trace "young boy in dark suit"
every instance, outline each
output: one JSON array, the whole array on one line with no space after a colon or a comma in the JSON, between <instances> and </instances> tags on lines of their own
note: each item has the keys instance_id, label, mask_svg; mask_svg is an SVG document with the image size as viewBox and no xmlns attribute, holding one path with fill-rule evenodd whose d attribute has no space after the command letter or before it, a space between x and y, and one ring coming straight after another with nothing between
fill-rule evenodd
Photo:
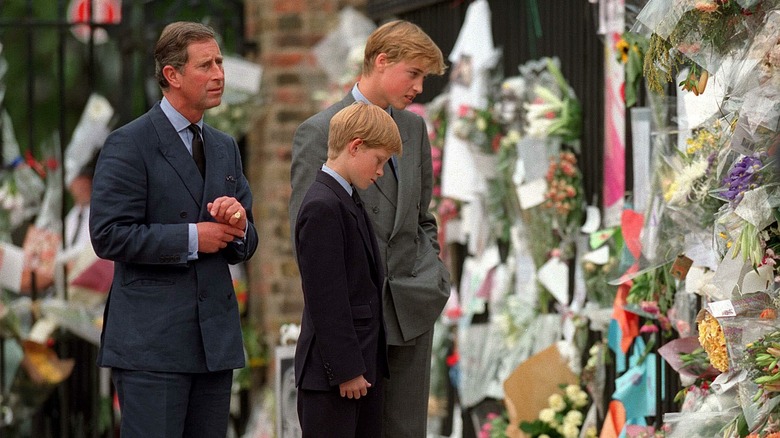
<instances>
[{"instance_id":1,"label":"young boy in dark suit","mask_svg":"<svg viewBox=\"0 0 780 438\"><path fill-rule=\"evenodd\" d=\"M375 105L356 103L341 110L331 119L328 140L328 158L304 197L295 225L295 244L305 302L300 333L295 355L295 374L298 391L298 413L304 437L381 437L383 396L382 383L388 372L381 292L384 279L384 271L373 228L354 187L364 190L383 175L386 162L394 155L402 155L402 144L397 125L386 111Z\"/></svg>"}]
</instances>

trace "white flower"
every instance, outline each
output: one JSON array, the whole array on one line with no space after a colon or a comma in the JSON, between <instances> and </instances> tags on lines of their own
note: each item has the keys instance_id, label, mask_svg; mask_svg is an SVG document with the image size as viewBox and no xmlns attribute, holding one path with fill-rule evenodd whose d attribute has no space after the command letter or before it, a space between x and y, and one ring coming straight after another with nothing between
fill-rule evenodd
<instances>
[{"instance_id":1,"label":"white flower","mask_svg":"<svg viewBox=\"0 0 780 438\"><path fill-rule=\"evenodd\" d=\"M537 85L534 89L535 94L545 102L561 106L563 102L556 94L547 88Z\"/></svg>"},{"instance_id":2,"label":"white flower","mask_svg":"<svg viewBox=\"0 0 780 438\"><path fill-rule=\"evenodd\" d=\"M564 424L572 424L575 426L581 425L584 417L582 413L576 410L571 411L567 412L564 418Z\"/></svg>"},{"instance_id":3,"label":"white flower","mask_svg":"<svg viewBox=\"0 0 780 438\"><path fill-rule=\"evenodd\" d=\"M709 164L706 158L701 158L682 169L675 179L674 184L675 189L669 199L670 205L684 205L688 203L689 196L696 188L695 183L706 174Z\"/></svg>"},{"instance_id":4,"label":"white flower","mask_svg":"<svg viewBox=\"0 0 780 438\"><path fill-rule=\"evenodd\" d=\"M528 136L535 138L543 138L547 137L549 129L554 124L554 120L550 119L538 118L540 119L528 120L527 132Z\"/></svg>"},{"instance_id":5,"label":"white flower","mask_svg":"<svg viewBox=\"0 0 780 438\"><path fill-rule=\"evenodd\" d=\"M561 109L560 105L552 103L528 103L524 105L526 112L526 118L530 121L536 119L550 119L547 117L548 113L555 113Z\"/></svg>"},{"instance_id":6,"label":"white flower","mask_svg":"<svg viewBox=\"0 0 780 438\"><path fill-rule=\"evenodd\" d=\"M456 136L462 139L468 139L470 132L470 124L466 121L462 119L458 119L453 122L453 131Z\"/></svg>"},{"instance_id":7,"label":"white flower","mask_svg":"<svg viewBox=\"0 0 780 438\"><path fill-rule=\"evenodd\" d=\"M493 321L496 325L500 332L504 334L505 336L509 334L512 326L512 322L509 315L505 313L501 313L493 317Z\"/></svg>"},{"instance_id":8,"label":"white flower","mask_svg":"<svg viewBox=\"0 0 780 438\"><path fill-rule=\"evenodd\" d=\"M560 412L566 408L566 402L560 394L552 394L548 399L548 403L550 407L556 412Z\"/></svg>"},{"instance_id":9,"label":"white flower","mask_svg":"<svg viewBox=\"0 0 780 438\"><path fill-rule=\"evenodd\" d=\"M560 431L565 438L577 438L579 435L579 428L576 426L572 424L564 424L562 427L561 431Z\"/></svg>"},{"instance_id":10,"label":"white flower","mask_svg":"<svg viewBox=\"0 0 780 438\"><path fill-rule=\"evenodd\" d=\"M579 397L579 395L582 391L580 387L578 385L572 384L568 384L565 389L564 392L567 398L572 399Z\"/></svg>"},{"instance_id":11,"label":"white flower","mask_svg":"<svg viewBox=\"0 0 780 438\"><path fill-rule=\"evenodd\" d=\"M550 408L543 408L539 413L539 420L540 420L546 423L553 425L556 423L555 419L556 411Z\"/></svg>"},{"instance_id":12,"label":"white flower","mask_svg":"<svg viewBox=\"0 0 780 438\"><path fill-rule=\"evenodd\" d=\"M294 344L297 340L300 334L300 326L296 324L292 323L284 324L280 327L280 345L285 345Z\"/></svg>"},{"instance_id":13,"label":"white flower","mask_svg":"<svg viewBox=\"0 0 780 438\"><path fill-rule=\"evenodd\" d=\"M487 128L488 125L486 120L483 118L479 117L476 121L476 126L478 130L484 132Z\"/></svg>"},{"instance_id":14,"label":"white flower","mask_svg":"<svg viewBox=\"0 0 780 438\"><path fill-rule=\"evenodd\" d=\"M521 140L521 136L519 131L515 129L511 129L507 134L507 137L512 144L515 144Z\"/></svg>"},{"instance_id":15,"label":"white flower","mask_svg":"<svg viewBox=\"0 0 780 438\"><path fill-rule=\"evenodd\" d=\"M537 438L550 438L550 436L546 434L542 434Z\"/></svg>"}]
</instances>

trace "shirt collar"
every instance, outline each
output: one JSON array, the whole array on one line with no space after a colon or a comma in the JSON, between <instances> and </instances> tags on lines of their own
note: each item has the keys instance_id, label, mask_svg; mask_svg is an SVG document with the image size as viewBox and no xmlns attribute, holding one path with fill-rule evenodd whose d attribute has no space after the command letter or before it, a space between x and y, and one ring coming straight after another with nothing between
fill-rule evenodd
<instances>
[{"instance_id":1,"label":"shirt collar","mask_svg":"<svg viewBox=\"0 0 780 438\"><path fill-rule=\"evenodd\" d=\"M187 129L191 123L173 107L166 97L163 97L160 103L160 107L177 132ZM196 123L198 126L202 131L203 125L203 117Z\"/></svg>"},{"instance_id":2,"label":"shirt collar","mask_svg":"<svg viewBox=\"0 0 780 438\"><path fill-rule=\"evenodd\" d=\"M353 189L351 185L339 174L334 170L330 168L324 163L322 166L322 171L328 174L334 178L347 192L351 197Z\"/></svg>"},{"instance_id":3,"label":"shirt collar","mask_svg":"<svg viewBox=\"0 0 780 438\"><path fill-rule=\"evenodd\" d=\"M358 87L359 83L355 83L352 89L352 95L355 100L363 103L372 104L361 92ZM392 106L388 106L385 110L388 114L393 115L393 111Z\"/></svg>"}]
</instances>

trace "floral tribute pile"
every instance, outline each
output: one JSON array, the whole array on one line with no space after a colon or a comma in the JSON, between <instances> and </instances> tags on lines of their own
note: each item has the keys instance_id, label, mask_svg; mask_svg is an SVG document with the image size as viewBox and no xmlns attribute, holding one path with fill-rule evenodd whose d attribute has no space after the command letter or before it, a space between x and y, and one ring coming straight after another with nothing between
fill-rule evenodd
<instances>
[{"instance_id":1,"label":"floral tribute pile","mask_svg":"<svg viewBox=\"0 0 780 438\"><path fill-rule=\"evenodd\" d=\"M543 347L555 343L588 394L586 405L560 411L551 406L532 418L519 419L498 411L483 422L483 436L584 436L597 428L602 436L745 437L765 438L780 435L780 292L780 179L780 0L648 0L629 32L611 38L626 72L625 104L632 107L648 101L653 124L648 187L633 187L647 195L647 204L636 211L628 203L618 224L604 224L593 212L583 188L579 144L583 112L556 59L539 59L520 66L520 76L499 81L486 109L462 108L455 117L455 134L492 161L492 171L487 176L489 191L479 201L489 225L487 243L471 252L460 294L462 300L448 323L462 331L477 316L486 315L485 327L457 339L461 358L450 367L467 408L483 398L503 398L501 383ZM656 399L658 386L671 380L680 392ZM575 427L563 428L569 411L583 414ZM433 141L447 155L444 134L433 131ZM606 382L606 369L616 371L615 382ZM671 111L689 111L686 121ZM458 210L448 209L449 218L458 217ZM499 249L495 254L490 251L492 241ZM472 383L481 379L481 391Z\"/></svg>"}]
</instances>

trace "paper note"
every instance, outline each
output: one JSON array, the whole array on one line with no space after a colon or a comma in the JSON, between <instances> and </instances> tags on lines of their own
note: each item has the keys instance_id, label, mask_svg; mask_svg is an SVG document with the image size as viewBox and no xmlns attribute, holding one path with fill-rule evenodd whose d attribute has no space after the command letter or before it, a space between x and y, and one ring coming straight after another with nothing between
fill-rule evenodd
<instances>
[{"instance_id":1,"label":"paper note","mask_svg":"<svg viewBox=\"0 0 780 438\"><path fill-rule=\"evenodd\" d=\"M545 201L545 194L547 190L547 182L543 179L538 179L522 185L517 188L517 193L521 208L526 209L539 205Z\"/></svg>"},{"instance_id":2,"label":"paper note","mask_svg":"<svg viewBox=\"0 0 780 438\"><path fill-rule=\"evenodd\" d=\"M0 286L8 289L16 293L20 293L22 275L24 263L24 253L23 249L8 243L0 243Z\"/></svg>"}]
</instances>

